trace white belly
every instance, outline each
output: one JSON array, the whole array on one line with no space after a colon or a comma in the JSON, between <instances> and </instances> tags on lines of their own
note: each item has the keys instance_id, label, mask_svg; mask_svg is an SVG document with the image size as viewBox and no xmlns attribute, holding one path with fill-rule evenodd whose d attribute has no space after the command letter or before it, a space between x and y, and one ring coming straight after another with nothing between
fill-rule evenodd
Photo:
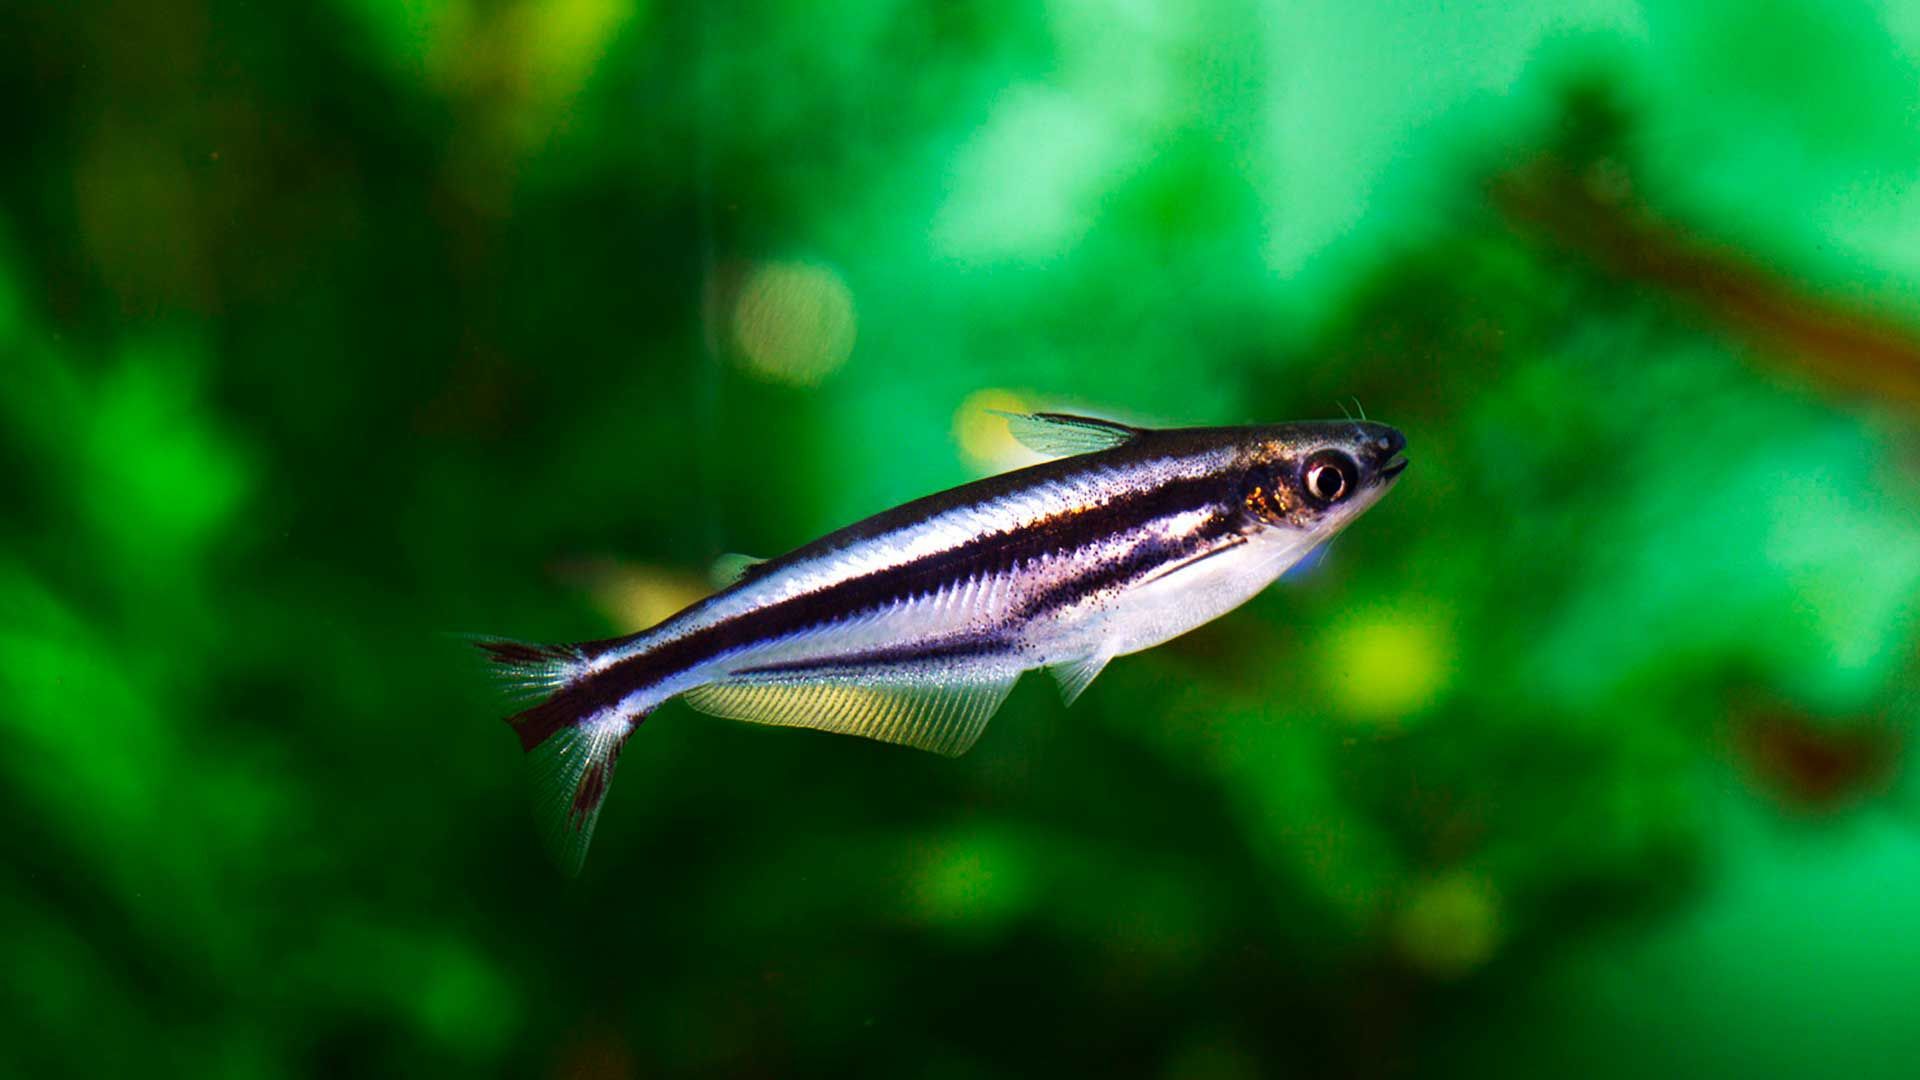
<instances>
[{"instance_id":1,"label":"white belly","mask_svg":"<svg viewBox=\"0 0 1920 1080\"><path fill-rule=\"evenodd\" d=\"M1092 597L1031 628L1025 644L1037 667L1091 656L1114 657L1147 649L1185 633L1236 608L1267 587L1316 545L1293 533L1275 531L1256 535L1248 542L1152 580L1114 593Z\"/></svg>"}]
</instances>

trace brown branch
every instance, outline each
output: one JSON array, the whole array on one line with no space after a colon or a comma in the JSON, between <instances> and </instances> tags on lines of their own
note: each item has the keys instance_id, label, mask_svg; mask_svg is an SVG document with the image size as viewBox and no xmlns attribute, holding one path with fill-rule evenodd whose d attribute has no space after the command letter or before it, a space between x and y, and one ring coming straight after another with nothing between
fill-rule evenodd
<instances>
[{"instance_id":1,"label":"brown branch","mask_svg":"<svg viewBox=\"0 0 1920 1080\"><path fill-rule=\"evenodd\" d=\"M1874 313L1818 296L1744 254L1709 243L1630 198L1631 185L1613 168L1577 169L1560 158L1545 157L1495 177L1489 194L1495 207L1516 230L1560 251L1582 258L1608 273L1660 289L1720 324L1729 333L1755 347L1758 356L1836 389L1920 406L1920 336L1913 328Z\"/></svg>"}]
</instances>

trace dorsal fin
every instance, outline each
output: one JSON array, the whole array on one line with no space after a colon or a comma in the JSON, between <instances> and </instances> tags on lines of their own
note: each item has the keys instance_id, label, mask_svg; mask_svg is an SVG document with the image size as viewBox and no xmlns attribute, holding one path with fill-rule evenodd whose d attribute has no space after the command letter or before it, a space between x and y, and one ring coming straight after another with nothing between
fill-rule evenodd
<instances>
[{"instance_id":1,"label":"dorsal fin","mask_svg":"<svg viewBox=\"0 0 1920 1080\"><path fill-rule=\"evenodd\" d=\"M1021 414L990 410L1007 418L1010 432L1018 442L1034 452L1053 457L1069 456L1110 449L1124 444L1142 434L1142 429L1102 419L1054 412Z\"/></svg>"},{"instance_id":2,"label":"dorsal fin","mask_svg":"<svg viewBox=\"0 0 1920 1080\"><path fill-rule=\"evenodd\" d=\"M725 553L714 560L709 569L709 578L714 588L725 589L749 577L755 568L769 560L737 553Z\"/></svg>"}]
</instances>

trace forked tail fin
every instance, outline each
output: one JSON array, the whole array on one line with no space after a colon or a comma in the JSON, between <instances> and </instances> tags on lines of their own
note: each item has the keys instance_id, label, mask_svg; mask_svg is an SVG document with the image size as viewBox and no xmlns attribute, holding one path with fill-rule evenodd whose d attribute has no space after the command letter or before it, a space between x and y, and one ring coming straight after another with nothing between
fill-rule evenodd
<instances>
[{"instance_id":1,"label":"forked tail fin","mask_svg":"<svg viewBox=\"0 0 1920 1080\"><path fill-rule=\"evenodd\" d=\"M565 873L575 875L581 869L620 751L644 714L628 715L619 709L619 695L586 668L584 652L572 645L538 645L502 640L476 640L477 645L511 686L524 693L545 694L545 699L507 718L507 723L515 730L532 766L532 795L545 842Z\"/></svg>"},{"instance_id":2,"label":"forked tail fin","mask_svg":"<svg viewBox=\"0 0 1920 1080\"><path fill-rule=\"evenodd\" d=\"M525 691L551 692L566 686L585 670L586 655L578 646L538 644L505 639L473 637L468 640L487 655L495 673L507 685Z\"/></svg>"}]
</instances>

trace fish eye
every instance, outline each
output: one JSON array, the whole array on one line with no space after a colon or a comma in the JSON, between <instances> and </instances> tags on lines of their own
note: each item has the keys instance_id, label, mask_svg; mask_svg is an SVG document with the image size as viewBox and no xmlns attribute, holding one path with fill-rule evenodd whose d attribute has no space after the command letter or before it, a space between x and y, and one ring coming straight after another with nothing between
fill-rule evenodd
<instances>
[{"instance_id":1,"label":"fish eye","mask_svg":"<svg viewBox=\"0 0 1920 1080\"><path fill-rule=\"evenodd\" d=\"M1310 497L1323 505L1331 505L1345 498L1355 486L1356 467L1350 458L1338 451L1326 450L1318 453L1309 458L1303 471L1304 488Z\"/></svg>"}]
</instances>

